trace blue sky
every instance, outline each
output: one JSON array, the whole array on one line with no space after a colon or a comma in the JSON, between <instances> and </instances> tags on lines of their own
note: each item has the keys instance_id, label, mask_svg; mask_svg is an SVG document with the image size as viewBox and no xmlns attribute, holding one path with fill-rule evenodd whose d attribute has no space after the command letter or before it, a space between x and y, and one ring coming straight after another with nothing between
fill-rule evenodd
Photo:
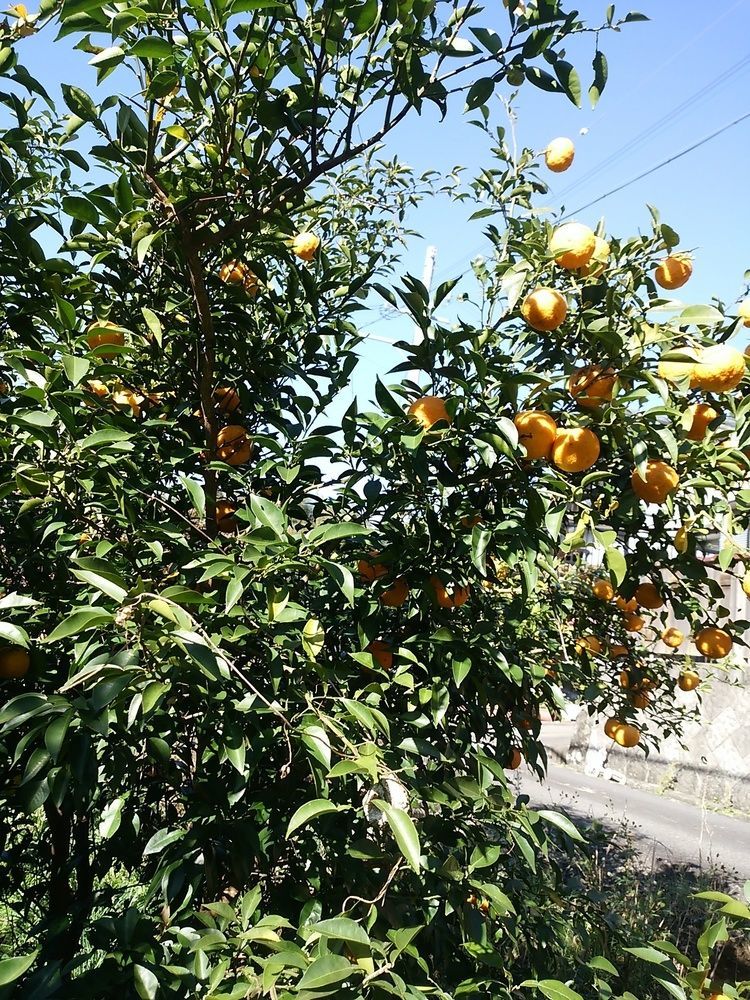
<instances>
[{"instance_id":1,"label":"blue sky","mask_svg":"<svg viewBox=\"0 0 750 1000\"><path fill-rule=\"evenodd\" d=\"M750 0L722 0L718 3L647 0L636 6L652 20L626 25L620 33L602 33L601 44L609 63L609 83L596 110L575 108L566 98L524 87L516 101L518 143L541 150L556 135L569 135L577 144L576 160L568 173L551 177L552 189L546 203L554 210L561 206L560 194L575 185L562 200L571 211L671 156L750 110ZM731 302L743 291L743 272L750 267L750 198L748 194L750 119L683 158L576 216L593 227L603 214L609 231L622 237L650 227L646 202L658 206L664 219L680 234L683 248L695 250L695 274L683 293L686 302L707 302L715 295ZM411 118L390 138L387 150L420 171L431 168L446 172L458 162L469 177L490 162L490 139L462 116L458 102L442 124L430 110L423 118ZM424 203L407 222L422 238L413 240L404 259L404 269L421 276L426 246L437 246L436 281L454 277L467 269L469 260L483 249L482 222L467 224L470 205L451 205L445 199ZM51 44L52 34L30 40L35 54L23 53L31 70L52 87L61 79L94 90L94 73L84 52L71 53ZM362 345L363 364L353 386L361 400L369 394L375 371L383 375L401 357L386 344L372 340ZM363 315L363 326L381 338L410 338L410 323L398 316L385 320ZM571 59L581 68L584 87L588 86L593 45L590 35L569 46ZM606 5L598 0L584 0L578 7L589 23L596 24ZM501 101L495 97L490 105L497 124L507 122ZM619 17L631 7L617 3Z\"/></svg>"}]
</instances>

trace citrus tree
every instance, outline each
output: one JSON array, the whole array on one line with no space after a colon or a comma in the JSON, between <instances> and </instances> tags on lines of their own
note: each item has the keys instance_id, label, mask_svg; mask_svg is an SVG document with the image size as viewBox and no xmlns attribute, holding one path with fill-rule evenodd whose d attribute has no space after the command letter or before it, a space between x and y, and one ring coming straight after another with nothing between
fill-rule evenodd
<instances>
[{"instance_id":1,"label":"citrus tree","mask_svg":"<svg viewBox=\"0 0 750 1000\"><path fill-rule=\"evenodd\" d=\"M6 122L0 153L7 214L1 231L3 340L0 452L2 846L4 915L0 986L31 997L418 997L503 996L524 980L550 993L550 972L592 989L588 955L560 964L560 944L574 936L552 845L571 849L581 836L566 817L518 802L506 774L523 760L542 769L539 708L559 706L562 686L611 716L610 733L625 746L641 741L640 712L653 712L647 747L680 721L672 667L631 638L657 625L662 601L695 622L701 651L724 656L732 639L699 595L711 585L692 545L711 520L744 515L743 359L720 346L738 326L716 306L693 307L656 326L650 318L662 287L674 286L691 268L684 257L666 258L677 237L656 219L653 237L608 241L582 226L554 230L537 216L530 198L545 189L529 150L514 160L498 135L498 162L475 183L496 252L475 274L481 310L446 326L434 318L455 282L429 292L413 277L389 283L409 206L443 180L413 175L380 145L412 113L450 110L454 93L483 124L496 86L526 82L580 100L580 80L563 47L591 30L555 0L520 5L489 26L480 8L439 2L286 4L259 0L111 3L68 0L12 9L0 48ZM377 382L373 404L329 417L356 366L357 312L376 293L407 311L425 334L399 367L420 376ZM51 32L89 57L98 90L80 69L61 81L63 116L20 59ZM564 562L591 534L606 562L593 591ZM597 31L619 22L595 24L592 97L607 79ZM549 169L568 166L573 152L566 142L551 144ZM712 406L700 441L687 405ZM688 542L672 550L675 517Z\"/></svg>"}]
</instances>

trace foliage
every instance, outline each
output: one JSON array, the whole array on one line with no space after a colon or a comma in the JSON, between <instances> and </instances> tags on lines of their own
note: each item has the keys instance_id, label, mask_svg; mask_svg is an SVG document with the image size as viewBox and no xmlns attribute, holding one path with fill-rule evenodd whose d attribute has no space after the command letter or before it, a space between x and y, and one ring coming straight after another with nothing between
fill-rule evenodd
<instances>
[{"instance_id":1,"label":"foliage","mask_svg":"<svg viewBox=\"0 0 750 1000\"><path fill-rule=\"evenodd\" d=\"M13 910L3 980L29 997L425 997L506 997L522 975L545 979L545 947L554 947L556 922L539 919L564 907L552 849L571 851L581 836L566 817L518 804L504 772L514 748L541 767L538 709L559 699L550 668L594 709L636 712L605 680L613 666L569 644L584 629L623 639L620 614L585 591L560 588L560 552L574 551L589 529L601 544L612 579L626 594L643 574L676 567L675 609L697 617L700 593L713 587L694 551L673 557L668 512L648 518L627 487L632 465L664 453L679 465L685 483L674 505L690 524L728 513L747 466L743 399L728 402L735 435L693 446L683 435L684 385L674 390L650 372L655 344L727 338L735 327L716 307L696 307L657 327L645 323L658 301L648 270L674 235L655 219L654 235L614 243L612 264L594 281L555 270L531 196L543 190L528 150L515 161L498 134L499 163L476 183L487 210L503 216L488 229L498 254L476 273L484 301L480 322L436 320L453 282L430 293L411 276L389 288L409 205L443 180L414 176L379 144L410 112L447 111L456 90L484 126L494 88L520 79L578 100L580 85L564 46L590 29L552 0L503 13L503 36L486 26L480 8L437 0L294 3L155 0L118 4L45 0L37 17L16 8L0 49L7 115L0 164L7 216L0 234L4 393L0 401L0 481L3 641L31 653L28 674L4 680L0 732L4 892ZM426 335L419 346L404 345L403 370L426 372L432 392L448 399L449 428L422 428L403 411L423 390L410 378L376 386L376 410L351 405L335 424L329 416L356 367L357 313L376 291L406 310ZM608 460L589 474L566 476L524 458L511 417L532 398L570 422L596 425ZM90 58L105 96L63 80L64 122L18 57L54 26ZM622 391L600 414L580 414L558 385L582 356L618 365ZM561 286L576 306L560 335L539 337L518 318L519 295L540 281ZM667 730L681 718L666 690L657 724ZM606 62L596 50L593 100L604 85ZM222 448L237 426L247 461ZM632 646L633 664L653 662ZM409 589L398 607L391 586Z\"/></svg>"}]
</instances>

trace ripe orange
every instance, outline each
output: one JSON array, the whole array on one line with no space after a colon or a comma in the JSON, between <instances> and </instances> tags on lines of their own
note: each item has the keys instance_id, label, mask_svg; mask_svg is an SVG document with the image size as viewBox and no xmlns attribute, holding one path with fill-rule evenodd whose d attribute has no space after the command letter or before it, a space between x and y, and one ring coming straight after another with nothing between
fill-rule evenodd
<instances>
[{"instance_id":1,"label":"ripe orange","mask_svg":"<svg viewBox=\"0 0 750 1000\"><path fill-rule=\"evenodd\" d=\"M629 650L627 646L620 644L614 644L609 649L609 655L611 659L619 658L628 655Z\"/></svg>"},{"instance_id":2,"label":"ripe orange","mask_svg":"<svg viewBox=\"0 0 750 1000\"><path fill-rule=\"evenodd\" d=\"M551 456L555 465L564 472L573 473L585 471L595 464L600 454L600 441L594 432L587 428L574 427L559 430L553 445Z\"/></svg>"},{"instance_id":3,"label":"ripe orange","mask_svg":"<svg viewBox=\"0 0 750 1000\"><path fill-rule=\"evenodd\" d=\"M144 401L144 397L136 395L134 391L118 383L113 388L111 395L111 400L116 406L123 407L129 407L134 417L138 417L141 413L140 402Z\"/></svg>"},{"instance_id":4,"label":"ripe orange","mask_svg":"<svg viewBox=\"0 0 750 1000\"><path fill-rule=\"evenodd\" d=\"M469 598L469 588L463 586L453 585L453 590L450 594L441 579L437 576L430 577L430 583L434 591L437 602L441 607L449 609L463 606Z\"/></svg>"},{"instance_id":5,"label":"ripe orange","mask_svg":"<svg viewBox=\"0 0 750 1000\"><path fill-rule=\"evenodd\" d=\"M658 265L655 271L656 282L663 288L672 290L682 287L691 277L693 270L691 258L685 254L677 254L669 256Z\"/></svg>"},{"instance_id":6,"label":"ripe orange","mask_svg":"<svg viewBox=\"0 0 750 1000\"><path fill-rule=\"evenodd\" d=\"M124 333L115 323L105 320L95 320L88 328L86 340L90 350L94 350L103 345L124 346ZM116 352L99 351L99 356L104 359L114 358Z\"/></svg>"},{"instance_id":7,"label":"ripe orange","mask_svg":"<svg viewBox=\"0 0 750 1000\"><path fill-rule=\"evenodd\" d=\"M512 748L511 750L506 768L512 770L518 769L522 762L522 756L520 752L517 748Z\"/></svg>"},{"instance_id":8,"label":"ripe orange","mask_svg":"<svg viewBox=\"0 0 750 1000\"><path fill-rule=\"evenodd\" d=\"M624 724L621 720L614 718L610 718L605 722L604 729L605 735L611 739L615 739L615 734Z\"/></svg>"},{"instance_id":9,"label":"ripe orange","mask_svg":"<svg viewBox=\"0 0 750 1000\"><path fill-rule=\"evenodd\" d=\"M641 734L638 728L629 724L621 724L616 730L613 737L615 742L619 745L625 748L631 748L635 746L639 743Z\"/></svg>"},{"instance_id":10,"label":"ripe orange","mask_svg":"<svg viewBox=\"0 0 750 1000\"><path fill-rule=\"evenodd\" d=\"M538 287L526 296L521 306L521 313L528 325L540 332L551 332L559 328L566 318L568 309L566 300L560 292L552 288Z\"/></svg>"},{"instance_id":11,"label":"ripe orange","mask_svg":"<svg viewBox=\"0 0 750 1000\"><path fill-rule=\"evenodd\" d=\"M617 608L626 613L635 612L638 607L638 603L635 597L627 599L621 596L618 596L615 601Z\"/></svg>"},{"instance_id":12,"label":"ripe orange","mask_svg":"<svg viewBox=\"0 0 750 1000\"><path fill-rule=\"evenodd\" d=\"M569 138L563 137L559 137L552 140L547 147L545 151L545 161L547 168L556 173L560 173L565 171L570 167L573 162L575 154L575 147L573 142Z\"/></svg>"},{"instance_id":13,"label":"ripe orange","mask_svg":"<svg viewBox=\"0 0 750 1000\"><path fill-rule=\"evenodd\" d=\"M609 243L597 235L595 238L595 248L589 263L584 267L579 269L580 276L584 278L592 278L597 277L604 272L607 266L611 252Z\"/></svg>"},{"instance_id":14,"label":"ripe orange","mask_svg":"<svg viewBox=\"0 0 750 1000\"><path fill-rule=\"evenodd\" d=\"M729 633L722 629L714 627L707 627L700 630L694 638L694 643L703 656L708 659L721 659L728 655L732 648L733 641Z\"/></svg>"},{"instance_id":15,"label":"ripe orange","mask_svg":"<svg viewBox=\"0 0 750 1000\"><path fill-rule=\"evenodd\" d=\"M320 244L320 239L314 234L310 232L303 232L296 235L292 242L292 252L299 258L305 261L311 261L317 252Z\"/></svg>"},{"instance_id":16,"label":"ripe orange","mask_svg":"<svg viewBox=\"0 0 750 1000\"><path fill-rule=\"evenodd\" d=\"M404 578L398 578L392 585L381 593L380 598L381 603L388 607L396 608L402 606L409 596L409 588Z\"/></svg>"},{"instance_id":17,"label":"ripe orange","mask_svg":"<svg viewBox=\"0 0 750 1000\"><path fill-rule=\"evenodd\" d=\"M229 284L239 284L243 282L248 271L247 266L241 262L234 260L230 260L222 265L219 272L219 277L222 282Z\"/></svg>"},{"instance_id":18,"label":"ripe orange","mask_svg":"<svg viewBox=\"0 0 750 1000\"><path fill-rule=\"evenodd\" d=\"M588 365L573 372L568 379L568 390L579 406L585 409L597 409L603 402L612 400L613 388L618 374L611 369L598 365Z\"/></svg>"},{"instance_id":19,"label":"ripe orange","mask_svg":"<svg viewBox=\"0 0 750 1000\"><path fill-rule=\"evenodd\" d=\"M639 585L636 589L634 595L638 605L649 610L655 610L663 607L665 602L659 591L653 583L647 581Z\"/></svg>"},{"instance_id":20,"label":"ripe orange","mask_svg":"<svg viewBox=\"0 0 750 1000\"><path fill-rule=\"evenodd\" d=\"M639 632L645 627L645 620L639 615L632 613L626 613L624 619L624 627L627 632Z\"/></svg>"},{"instance_id":21,"label":"ripe orange","mask_svg":"<svg viewBox=\"0 0 750 1000\"><path fill-rule=\"evenodd\" d=\"M718 411L707 403L699 403L691 406L688 411L691 415L692 420L690 428L687 433L688 439L694 441L701 441L705 438L709 424L716 420L719 415Z\"/></svg>"},{"instance_id":22,"label":"ripe orange","mask_svg":"<svg viewBox=\"0 0 750 1000\"><path fill-rule=\"evenodd\" d=\"M597 579L592 586L592 592L597 598L603 601L608 602L612 600L614 596L614 589L609 580L603 579Z\"/></svg>"},{"instance_id":23,"label":"ripe orange","mask_svg":"<svg viewBox=\"0 0 750 1000\"><path fill-rule=\"evenodd\" d=\"M527 459L549 459L557 433L557 424L550 414L543 411L521 411L514 419L514 423L518 431L519 441L525 448Z\"/></svg>"},{"instance_id":24,"label":"ripe orange","mask_svg":"<svg viewBox=\"0 0 750 1000\"><path fill-rule=\"evenodd\" d=\"M30 658L27 650L18 646L12 646L0 649L0 679L9 679L22 677L27 673L30 663Z\"/></svg>"},{"instance_id":25,"label":"ripe orange","mask_svg":"<svg viewBox=\"0 0 750 1000\"><path fill-rule=\"evenodd\" d=\"M689 670L685 670L679 676L678 681L678 685L681 690L687 692L694 690L700 685L701 681L700 677L696 672Z\"/></svg>"},{"instance_id":26,"label":"ripe orange","mask_svg":"<svg viewBox=\"0 0 750 1000\"><path fill-rule=\"evenodd\" d=\"M236 507L224 500L217 500L215 511L215 517L218 531L223 534L232 534L237 530L238 524L236 517L234 516L236 512Z\"/></svg>"},{"instance_id":27,"label":"ripe orange","mask_svg":"<svg viewBox=\"0 0 750 1000\"><path fill-rule=\"evenodd\" d=\"M374 640L367 646L367 652L370 652L377 664L384 670L390 670L393 665L394 657L390 643L380 640Z\"/></svg>"},{"instance_id":28,"label":"ripe orange","mask_svg":"<svg viewBox=\"0 0 750 1000\"><path fill-rule=\"evenodd\" d=\"M240 404L240 398L236 389L229 386L220 386L215 389L213 396L215 402L220 412L226 413L230 413L236 410Z\"/></svg>"},{"instance_id":29,"label":"ripe orange","mask_svg":"<svg viewBox=\"0 0 750 1000\"><path fill-rule=\"evenodd\" d=\"M369 583L386 575L389 569L384 564L376 562L371 562L365 559L359 559L357 567L360 576L364 581ZM378 559L378 553L372 551L369 558Z\"/></svg>"},{"instance_id":30,"label":"ripe orange","mask_svg":"<svg viewBox=\"0 0 750 1000\"><path fill-rule=\"evenodd\" d=\"M661 637L661 641L666 645L672 648L679 648L685 638L683 632L679 629L675 627L669 627L662 632Z\"/></svg>"},{"instance_id":31,"label":"ripe orange","mask_svg":"<svg viewBox=\"0 0 750 1000\"><path fill-rule=\"evenodd\" d=\"M587 635L577 639L575 643L576 652L581 655L584 651L595 654L601 654L603 650L603 646L601 642L596 636L591 635Z\"/></svg>"},{"instance_id":32,"label":"ripe orange","mask_svg":"<svg viewBox=\"0 0 750 1000\"><path fill-rule=\"evenodd\" d=\"M620 671L619 680L619 686L625 689L630 689L632 685L631 686L630 673L626 670Z\"/></svg>"},{"instance_id":33,"label":"ripe orange","mask_svg":"<svg viewBox=\"0 0 750 1000\"><path fill-rule=\"evenodd\" d=\"M687 551L688 545L688 531L685 526L681 526L675 534L673 543L676 550L679 554L683 554Z\"/></svg>"},{"instance_id":34,"label":"ripe orange","mask_svg":"<svg viewBox=\"0 0 750 1000\"><path fill-rule=\"evenodd\" d=\"M665 503L668 497L679 487L680 479L678 473L666 462L659 460L649 460L647 463L645 480L634 468L631 478L631 486L637 496L647 502L661 505Z\"/></svg>"},{"instance_id":35,"label":"ripe orange","mask_svg":"<svg viewBox=\"0 0 750 1000\"><path fill-rule=\"evenodd\" d=\"M549 250L558 265L566 269L573 270L586 266L591 259L596 248L596 236L590 228L582 224L573 222L561 225L553 232L549 245Z\"/></svg>"},{"instance_id":36,"label":"ripe orange","mask_svg":"<svg viewBox=\"0 0 750 1000\"><path fill-rule=\"evenodd\" d=\"M657 372L660 378L673 382L680 382L688 378L692 378L695 367L698 362L698 351L688 346L679 346L673 349L687 360L674 360L660 359Z\"/></svg>"},{"instance_id":37,"label":"ripe orange","mask_svg":"<svg viewBox=\"0 0 750 1000\"><path fill-rule=\"evenodd\" d=\"M738 311L738 317L742 319L744 327L750 327L750 298L748 298L739 303L737 311Z\"/></svg>"},{"instance_id":38,"label":"ripe orange","mask_svg":"<svg viewBox=\"0 0 750 1000\"><path fill-rule=\"evenodd\" d=\"M745 572L742 582L742 588L744 592L747 596L750 596L750 570Z\"/></svg>"},{"instance_id":39,"label":"ripe orange","mask_svg":"<svg viewBox=\"0 0 750 1000\"><path fill-rule=\"evenodd\" d=\"M445 402L442 398L434 396L424 396L412 403L408 408L408 415L422 425L424 429L428 430L438 423L450 424L451 420L446 407Z\"/></svg>"},{"instance_id":40,"label":"ripe orange","mask_svg":"<svg viewBox=\"0 0 750 1000\"><path fill-rule=\"evenodd\" d=\"M259 278L252 270L248 268L245 275L242 283L244 292L249 298L254 299L256 298L261 288L261 283Z\"/></svg>"},{"instance_id":41,"label":"ripe orange","mask_svg":"<svg viewBox=\"0 0 750 1000\"><path fill-rule=\"evenodd\" d=\"M246 429L240 425L228 425L220 430L217 436L217 446L216 453L218 458L232 466L236 466L246 463L250 458L253 452L253 446L248 438Z\"/></svg>"},{"instance_id":42,"label":"ripe orange","mask_svg":"<svg viewBox=\"0 0 750 1000\"><path fill-rule=\"evenodd\" d=\"M651 704L651 696L645 691L633 691L628 696L631 703L636 709L645 709Z\"/></svg>"},{"instance_id":43,"label":"ripe orange","mask_svg":"<svg viewBox=\"0 0 750 1000\"><path fill-rule=\"evenodd\" d=\"M696 388L708 392L720 393L730 391L739 385L745 374L745 359L742 353L735 348L725 344L718 344L699 350L698 355L698 360L692 371L690 384L692 388Z\"/></svg>"}]
</instances>

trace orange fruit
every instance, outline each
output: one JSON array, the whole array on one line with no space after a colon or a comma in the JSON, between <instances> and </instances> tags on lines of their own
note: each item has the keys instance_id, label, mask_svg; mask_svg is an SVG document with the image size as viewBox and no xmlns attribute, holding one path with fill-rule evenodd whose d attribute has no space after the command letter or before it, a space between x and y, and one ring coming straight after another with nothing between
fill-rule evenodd
<instances>
[{"instance_id":1,"label":"orange fruit","mask_svg":"<svg viewBox=\"0 0 750 1000\"><path fill-rule=\"evenodd\" d=\"M644 691L633 691L628 696L631 703L636 709L644 709L649 706L651 699L649 694Z\"/></svg>"},{"instance_id":2,"label":"orange fruit","mask_svg":"<svg viewBox=\"0 0 750 1000\"><path fill-rule=\"evenodd\" d=\"M394 656L390 644L381 640L374 640L368 645L367 650L372 656L376 663L384 670L390 670L393 665Z\"/></svg>"},{"instance_id":3,"label":"orange fruit","mask_svg":"<svg viewBox=\"0 0 750 1000\"><path fill-rule=\"evenodd\" d=\"M611 251L609 243L600 237L595 235L595 248L589 263L585 266L579 269L579 273L582 278L593 278L598 276L603 273L607 266Z\"/></svg>"},{"instance_id":4,"label":"orange fruit","mask_svg":"<svg viewBox=\"0 0 750 1000\"><path fill-rule=\"evenodd\" d=\"M691 416L691 425L687 433L688 439L694 441L701 441L705 438L709 424L716 420L719 415L718 411L708 404L704 403L699 403L691 406L688 411Z\"/></svg>"},{"instance_id":5,"label":"orange fruit","mask_svg":"<svg viewBox=\"0 0 750 1000\"><path fill-rule=\"evenodd\" d=\"M547 168L553 172L558 173L564 172L570 167L573 162L575 154L575 147L573 142L569 138L563 137L559 137L552 140L548 145L545 151L545 161Z\"/></svg>"},{"instance_id":6,"label":"orange fruit","mask_svg":"<svg viewBox=\"0 0 750 1000\"><path fill-rule=\"evenodd\" d=\"M357 567L360 576L364 581L369 583L386 575L389 570L384 564L375 562L373 563L365 559L359 559ZM378 553L370 553L371 558L377 558Z\"/></svg>"},{"instance_id":7,"label":"orange fruit","mask_svg":"<svg viewBox=\"0 0 750 1000\"><path fill-rule=\"evenodd\" d=\"M658 265L655 271L655 280L663 289L672 290L682 287L691 277L693 270L692 262L689 256L684 254L669 255Z\"/></svg>"},{"instance_id":8,"label":"orange fruit","mask_svg":"<svg viewBox=\"0 0 750 1000\"><path fill-rule=\"evenodd\" d=\"M605 722L604 729L605 735L611 739L614 739L616 733L624 724L621 720L614 718L610 718Z\"/></svg>"},{"instance_id":9,"label":"orange fruit","mask_svg":"<svg viewBox=\"0 0 750 1000\"><path fill-rule=\"evenodd\" d=\"M587 635L577 639L575 643L576 652L581 655L584 651L595 654L601 654L603 650L603 646L601 642L596 636L591 635Z\"/></svg>"},{"instance_id":10,"label":"orange fruit","mask_svg":"<svg viewBox=\"0 0 750 1000\"><path fill-rule=\"evenodd\" d=\"M692 378L698 359L698 351L691 347L680 346L672 349L675 353L685 356L686 360L674 360L660 359L657 371L659 377L671 382L680 382L688 378Z\"/></svg>"},{"instance_id":11,"label":"orange fruit","mask_svg":"<svg viewBox=\"0 0 750 1000\"><path fill-rule=\"evenodd\" d=\"M224 500L217 500L215 511L215 517L218 531L223 534L233 534L237 529L238 523L235 517L236 507Z\"/></svg>"},{"instance_id":12,"label":"orange fruit","mask_svg":"<svg viewBox=\"0 0 750 1000\"><path fill-rule=\"evenodd\" d=\"M451 419L447 410L445 402L442 398L434 396L424 396L412 403L408 408L408 415L421 424L424 429L428 430L438 423L451 424Z\"/></svg>"},{"instance_id":13,"label":"orange fruit","mask_svg":"<svg viewBox=\"0 0 750 1000\"><path fill-rule=\"evenodd\" d=\"M573 473L584 471L594 465L600 454L600 441L594 432L587 428L574 427L559 430L554 441L551 457L555 465L564 472Z\"/></svg>"},{"instance_id":14,"label":"orange fruit","mask_svg":"<svg viewBox=\"0 0 750 1000\"><path fill-rule=\"evenodd\" d=\"M639 615L632 613L626 613L624 619L624 627L627 632L639 632L645 627L645 620Z\"/></svg>"},{"instance_id":15,"label":"orange fruit","mask_svg":"<svg viewBox=\"0 0 750 1000\"><path fill-rule=\"evenodd\" d=\"M27 650L18 646L12 646L0 649L0 679L10 679L23 677L28 671L30 664L30 658Z\"/></svg>"},{"instance_id":16,"label":"orange fruit","mask_svg":"<svg viewBox=\"0 0 750 1000\"><path fill-rule=\"evenodd\" d=\"M242 284L244 293L250 298L255 300L261 288L261 283L259 278L249 267L246 271Z\"/></svg>"},{"instance_id":17,"label":"orange fruit","mask_svg":"<svg viewBox=\"0 0 750 1000\"><path fill-rule=\"evenodd\" d=\"M573 270L586 266L591 259L596 248L596 237L592 230L583 224L573 222L561 225L553 232L549 245L550 254L558 265L566 269Z\"/></svg>"},{"instance_id":18,"label":"orange fruit","mask_svg":"<svg viewBox=\"0 0 750 1000\"><path fill-rule=\"evenodd\" d=\"M241 262L235 260L231 260L222 265L219 272L219 277L222 282L229 284L239 284L243 282L248 271L247 266Z\"/></svg>"},{"instance_id":19,"label":"orange fruit","mask_svg":"<svg viewBox=\"0 0 750 1000\"><path fill-rule=\"evenodd\" d=\"M700 676L695 672L690 670L686 670L679 675L678 682L678 687L683 691L688 692L697 688L701 682Z\"/></svg>"},{"instance_id":20,"label":"orange fruit","mask_svg":"<svg viewBox=\"0 0 750 1000\"><path fill-rule=\"evenodd\" d=\"M597 579L592 586L592 592L597 598L603 601L608 602L612 600L614 596L614 589L609 580L603 579Z\"/></svg>"},{"instance_id":21,"label":"orange fruit","mask_svg":"<svg viewBox=\"0 0 750 1000\"><path fill-rule=\"evenodd\" d=\"M87 391L101 399L106 398L109 394L109 389L106 384L99 380L87 380L84 387ZM90 401L86 405L94 405Z\"/></svg>"},{"instance_id":22,"label":"orange fruit","mask_svg":"<svg viewBox=\"0 0 750 1000\"><path fill-rule=\"evenodd\" d=\"M246 429L240 425L228 425L220 430L217 436L217 446L216 453L218 458L232 466L236 466L246 463L250 458L253 452L253 446L248 438Z\"/></svg>"},{"instance_id":23,"label":"orange fruit","mask_svg":"<svg viewBox=\"0 0 750 1000\"><path fill-rule=\"evenodd\" d=\"M116 324L110 321L96 320L88 328L86 339L90 350L94 350L103 345L124 346L124 333ZM99 356L104 359L113 358L117 352L110 352L100 351Z\"/></svg>"},{"instance_id":24,"label":"orange fruit","mask_svg":"<svg viewBox=\"0 0 750 1000\"><path fill-rule=\"evenodd\" d=\"M130 389L119 384L114 387L111 396L112 402L117 406L123 407L128 406L132 412L133 416L140 417L141 410L138 396ZM140 397L140 401L143 401L144 397Z\"/></svg>"},{"instance_id":25,"label":"orange fruit","mask_svg":"<svg viewBox=\"0 0 750 1000\"><path fill-rule=\"evenodd\" d=\"M566 300L560 292L552 288L538 287L526 296L521 306L521 313L528 325L540 332L551 332L559 328L566 318L568 309Z\"/></svg>"},{"instance_id":26,"label":"orange fruit","mask_svg":"<svg viewBox=\"0 0 750 1000\"><path fill-rule=\"evenodd\" d=\"M459 522L462 527L468 530L482 523L482 516L478 513L473 515L465 515L461 517Z\"/></svg>"},{"instance_id":27,"label":"orange fruit","mask_svg":"<svg viewBox=\"0 0 750 1000\"><path fill-rule=\"evenodd\" d=\"M729 633L722 629L714 627L707 627L700 630L694 638L694 643L703 656L708 659L721 659L728 655L732 648L733 641Z\"/></svg>"},{"instance_id":28,"label":"orange fruit","mask_svg":"<svg viewBox=\"0 0 750 1000\"><path fill-rule=\"evenodd\" d=\"M615 644L610 647L609 651L609 655L611 659L619 658L628 655L629 651L628 647L624 645L620 644Z\"/></svg>"},{"instance_id":29,"label":"orange fruit","mask_svg":"<svg viewBox=\"0 0 750 1000\"><path fill-rule=\"evenodd\" d=\"M745 374L745 359L743 354L735 348L725 344L718 344L699 350L698 355L698 360L692 371L690 384L692 388L696 388L708 392L720 393L730 391L739 385Z\"/></svg>"},{"instance_id":30,"label":"orange fruit","mask_svg":"<svg viewBox=\"0 0 750 1000\"><path fill-rule=\"evenodd\" d=\"M750 596L750 569L744 573L742 584L742 588L744 592L747 596Z\"/></svg>"},{"instance_id":31,"label":"orange fruit","mask_svg":"<svg viewBox=\"0 0 750 1000\"><path fill-rule=\"evenodd\" d=\"M636 468L631 475L631 487L638 497L647 502L661 505L665 503L668 497L679 487L680 479L678 473L666 462L659 460L648 460L646 467L646 475L643 479Z\"/></svg>"},{"instance_id":32,"label":"orange fruit","mask_svg":"<svg viewBox=\"0 0 750 1000\"><path fill-rule=\"evenodd\" d=\"M663 607L665 602L659 591L653 583L647 581L639 585L636 589L634 595L635 599L640 606L649 610L655 610Z\"/></svg>"},{"instance_id":33,"label":"orange fruit","mask_svg":"<svg viewBox=\"0 0 750 1000\"><path fill-rule=\"evenodd\" d=\"M688 532L686 527L682 526L677 531L675 534L673 543L677 552L680 554L684 554L687 550L688 546Z\"/></svg>"},{"instance_id":34,"label":"orange fruit","mask_svg":"<svg viewBox=\"0 0 750 1000\"><path fill-rule=\"evenodd\" d=\"M739 303L737 311L738 313L738 317L741 318L745 327L750 327L750 298L748 298Z\"/></svg>"},{"instance_id":35,"label":"orange fruit","mask_svg":"<svg viewBox=\"0 0 750 1000\"><path fill-rule=\"evenodd\" d=\"M220 412L226 413L230 413L236 410L240 404L240 398L237 390L229 386L220 386L215 389L213 395L214 401Z\"/></svg>"},{"instance_id":36,"label":"orange fruit","mask_svg":"<svg viewBox=\"0 0 750 1000\"><path fill-rule=\"evenodd\" d=\"M522 756L518 748L512 748L506 766L507 769L514 770L519 768L522 762Z\"/></svg>"},{"instance_id":37,"label":"orange fruit","mask_svg":"<svg viewBox=\"0 0 750 1000\"><path fill-rule=\"evenodd\" d=\"M437 602L439 606L447 609L464 606L469 597L469 587L454 585L452 594L449 593L441 579L437 576L430 577L430 583L434 591Z\"/></svg>"},{"instance_id":38,"label":"orange fruit","mask_svg":"<svg viewBox=\"0 0 750 1000\"><path fill-rule=\"evenodd\" d=\"M637 611L638 603L634 596L630 599L626 599L621 596L618 596L615 602L617 607L622 611L628 613Z\"/></svg>"},{"instance_id":39,"label":"orange fruit","mask_svg":"<svg viewBox=\"0 0 750 1000\"><path fill-rule=\"evenodd\" d=\"M666 645L672 648L679 648L685 638L683 632L679 629L675 627L669 627L662 632L661 637L661 641Z\"/></svg>"},{"instance_id":40,"label":"orange fruit","mask_svg":"<svg viewBox=\"0 0 750 1000\"><path fill-rule=\"evenodd\" d=\"M520 412L513 420L519 435L519 443L525 447L527 459L549 459L557 433L557 424L550 414L543 411L532 410Z\"/></svg>"},{"instance_id":41,"label":"orange fruit","mask_svg":"<svg viewBox=\"0 0 750 1000\"><path fill-rule=\"evenodd\" d=\"M299 258L305 261L311 261L316 254L320 244L320 239L314 234L310 232L303 232L296 235L292 242L292 252Z\"/></svg>"},{"instance_id":42,"label":"orange fruit","mask_svg":"<svg viewBox=\"0 0 750 1000\"><path fill-rule=\"evenodd\" d=\"M381 593L380 598L381 603L388 607L396 608L402 606L408 598L409 592L408 586L404 578L398 578L393 584Z\"/></svg>"},{"instance_id":43,"label":"orange fruit","mask_svg":"<svg viewBox=\"0 0 750 1000\"><path fill-rule=\"evenodd\" d=\"M613 389L617 374L611 369L605 368L599 365L588 365L573 372L568 379L568 391L580 407L586 409L597 409L603 402L612 400Z\"/></svg>"},{"instance_id":44,"label":"orange fruit","mask_svg":"<svg viewBox=\"0 0 750 1000\"><path fill-rule=\"evenodd\" d=\"M635 746L639 743L641 734L638 728L629 724L621 724L616 730L613 737L614 741L619 745L625 748L631 748Z\"/></svg>"}]
</instances>

